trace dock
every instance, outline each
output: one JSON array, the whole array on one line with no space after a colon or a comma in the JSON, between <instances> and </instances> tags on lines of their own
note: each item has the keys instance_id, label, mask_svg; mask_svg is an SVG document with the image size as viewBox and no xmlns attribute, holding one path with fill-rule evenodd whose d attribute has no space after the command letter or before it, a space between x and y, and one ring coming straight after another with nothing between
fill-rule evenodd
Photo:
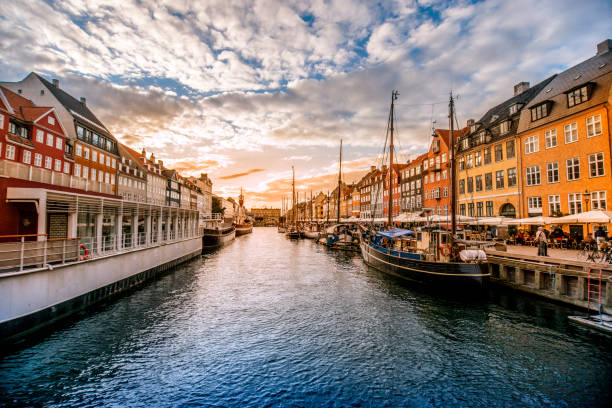
<instances>
[{"instance_id":1,"label":"dock","mask_svg":"<svg viewBox=\"0 0 612 408\"><path fill-rule=\"evenodd\" d=\"M604 314L612 315L612 265L579 261L576 256L577 251L561 249L549 249L549 257L533 255L538 252L535 247L508 246L506 251L486 249L492 283L535 295L590 311L599 311L600 303Z\"/></svg>"}]
</instances>

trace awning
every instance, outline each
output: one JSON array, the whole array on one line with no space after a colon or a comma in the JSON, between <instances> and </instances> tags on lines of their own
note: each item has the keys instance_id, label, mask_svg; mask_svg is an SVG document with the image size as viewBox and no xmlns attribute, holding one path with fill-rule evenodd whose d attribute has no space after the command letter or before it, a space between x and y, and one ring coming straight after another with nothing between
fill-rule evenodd
<instances>
[{"instance_id":1,"label":"awning","mask_svg":"<svg viewBox=\"0 0 612 408\"><path fill-rule=\"evenodd\" d=\"M402 236L411 235L415 234L415 232L411 230L397 228L387 231L377 231L376 234L382 236L386 238L391 239L397 238Z\"/></svg>"}]
</instances>

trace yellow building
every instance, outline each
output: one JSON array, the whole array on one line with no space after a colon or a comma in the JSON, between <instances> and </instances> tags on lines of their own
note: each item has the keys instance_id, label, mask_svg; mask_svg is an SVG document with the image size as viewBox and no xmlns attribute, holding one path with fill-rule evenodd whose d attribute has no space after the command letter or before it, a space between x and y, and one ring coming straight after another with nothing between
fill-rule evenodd
<instances>
[{"instance_id":1,"label":"yellow building","mask_svg":"<svg viewBox=\"0 0 612 408\"><path fill-rule=\"evenodd\" d=\"M523 217L540 215L551 216L570 214L596 209L607 209L607 194L612 191L612 146L610 142L610 109L612 74L612 41L606 40L598 45L597 55L557 75L522 111L519 124L522 172L520 176L523 193L522 201ZM571 226L570 231L578 235L583 235L583 226Z\"/></svg>"},{"instance_id":2,"label":"yellow building","mask_svg":"<svg viewBox=\"0 0 612 408\"><path fill-rule=\"evenodd\" d=\"M468 121L469 132L464 136L460 137L457 143L457 210L459 214L474 217L491 217L495 216L516 217L520 212L521 201L518 179L519 165L517 151L518 146L517 135L520 113L525 105L539 93L553 79L550 78L530 88L528 82L522 82L514 86L514 96L489 110L478 122Z\"/></svg>"}]
</instances>

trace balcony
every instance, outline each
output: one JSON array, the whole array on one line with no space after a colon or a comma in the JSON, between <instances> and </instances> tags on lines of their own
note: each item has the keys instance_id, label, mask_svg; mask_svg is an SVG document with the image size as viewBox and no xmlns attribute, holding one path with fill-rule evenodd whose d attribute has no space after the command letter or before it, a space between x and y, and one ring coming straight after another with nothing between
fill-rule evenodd
<instances>
[{"instance_id":1,"label":"balcony","mask_svg":"<svg viewBox=\"0 0 612 408\"><path fill-rule=\"evenodd\" d=\"M57 186L83 190L89 192L93 192L114 195L112 185L78 177L63 173L10 161L6 160L0 160L0 177L5 177L14 178L47 184Z\"/></svg>"}]
</instances>

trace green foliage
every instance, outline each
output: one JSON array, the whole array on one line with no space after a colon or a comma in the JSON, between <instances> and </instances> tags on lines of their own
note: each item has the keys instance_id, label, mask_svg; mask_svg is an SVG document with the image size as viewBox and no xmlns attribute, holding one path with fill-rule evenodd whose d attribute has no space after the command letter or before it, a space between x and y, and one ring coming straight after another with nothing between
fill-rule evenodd
<instances>
[{"instance_id":1,"label":"green foliage","mask_svg":"<svg viewBox=\"0 0 612 408\"><path fill-rule=\"evenodd\" d=\"M224 215L225 209L226 208L222 207L222 203L220 199L216 197L213 196L212 199L212 213L220 213Z\"/></svg>"}]
</instances>

